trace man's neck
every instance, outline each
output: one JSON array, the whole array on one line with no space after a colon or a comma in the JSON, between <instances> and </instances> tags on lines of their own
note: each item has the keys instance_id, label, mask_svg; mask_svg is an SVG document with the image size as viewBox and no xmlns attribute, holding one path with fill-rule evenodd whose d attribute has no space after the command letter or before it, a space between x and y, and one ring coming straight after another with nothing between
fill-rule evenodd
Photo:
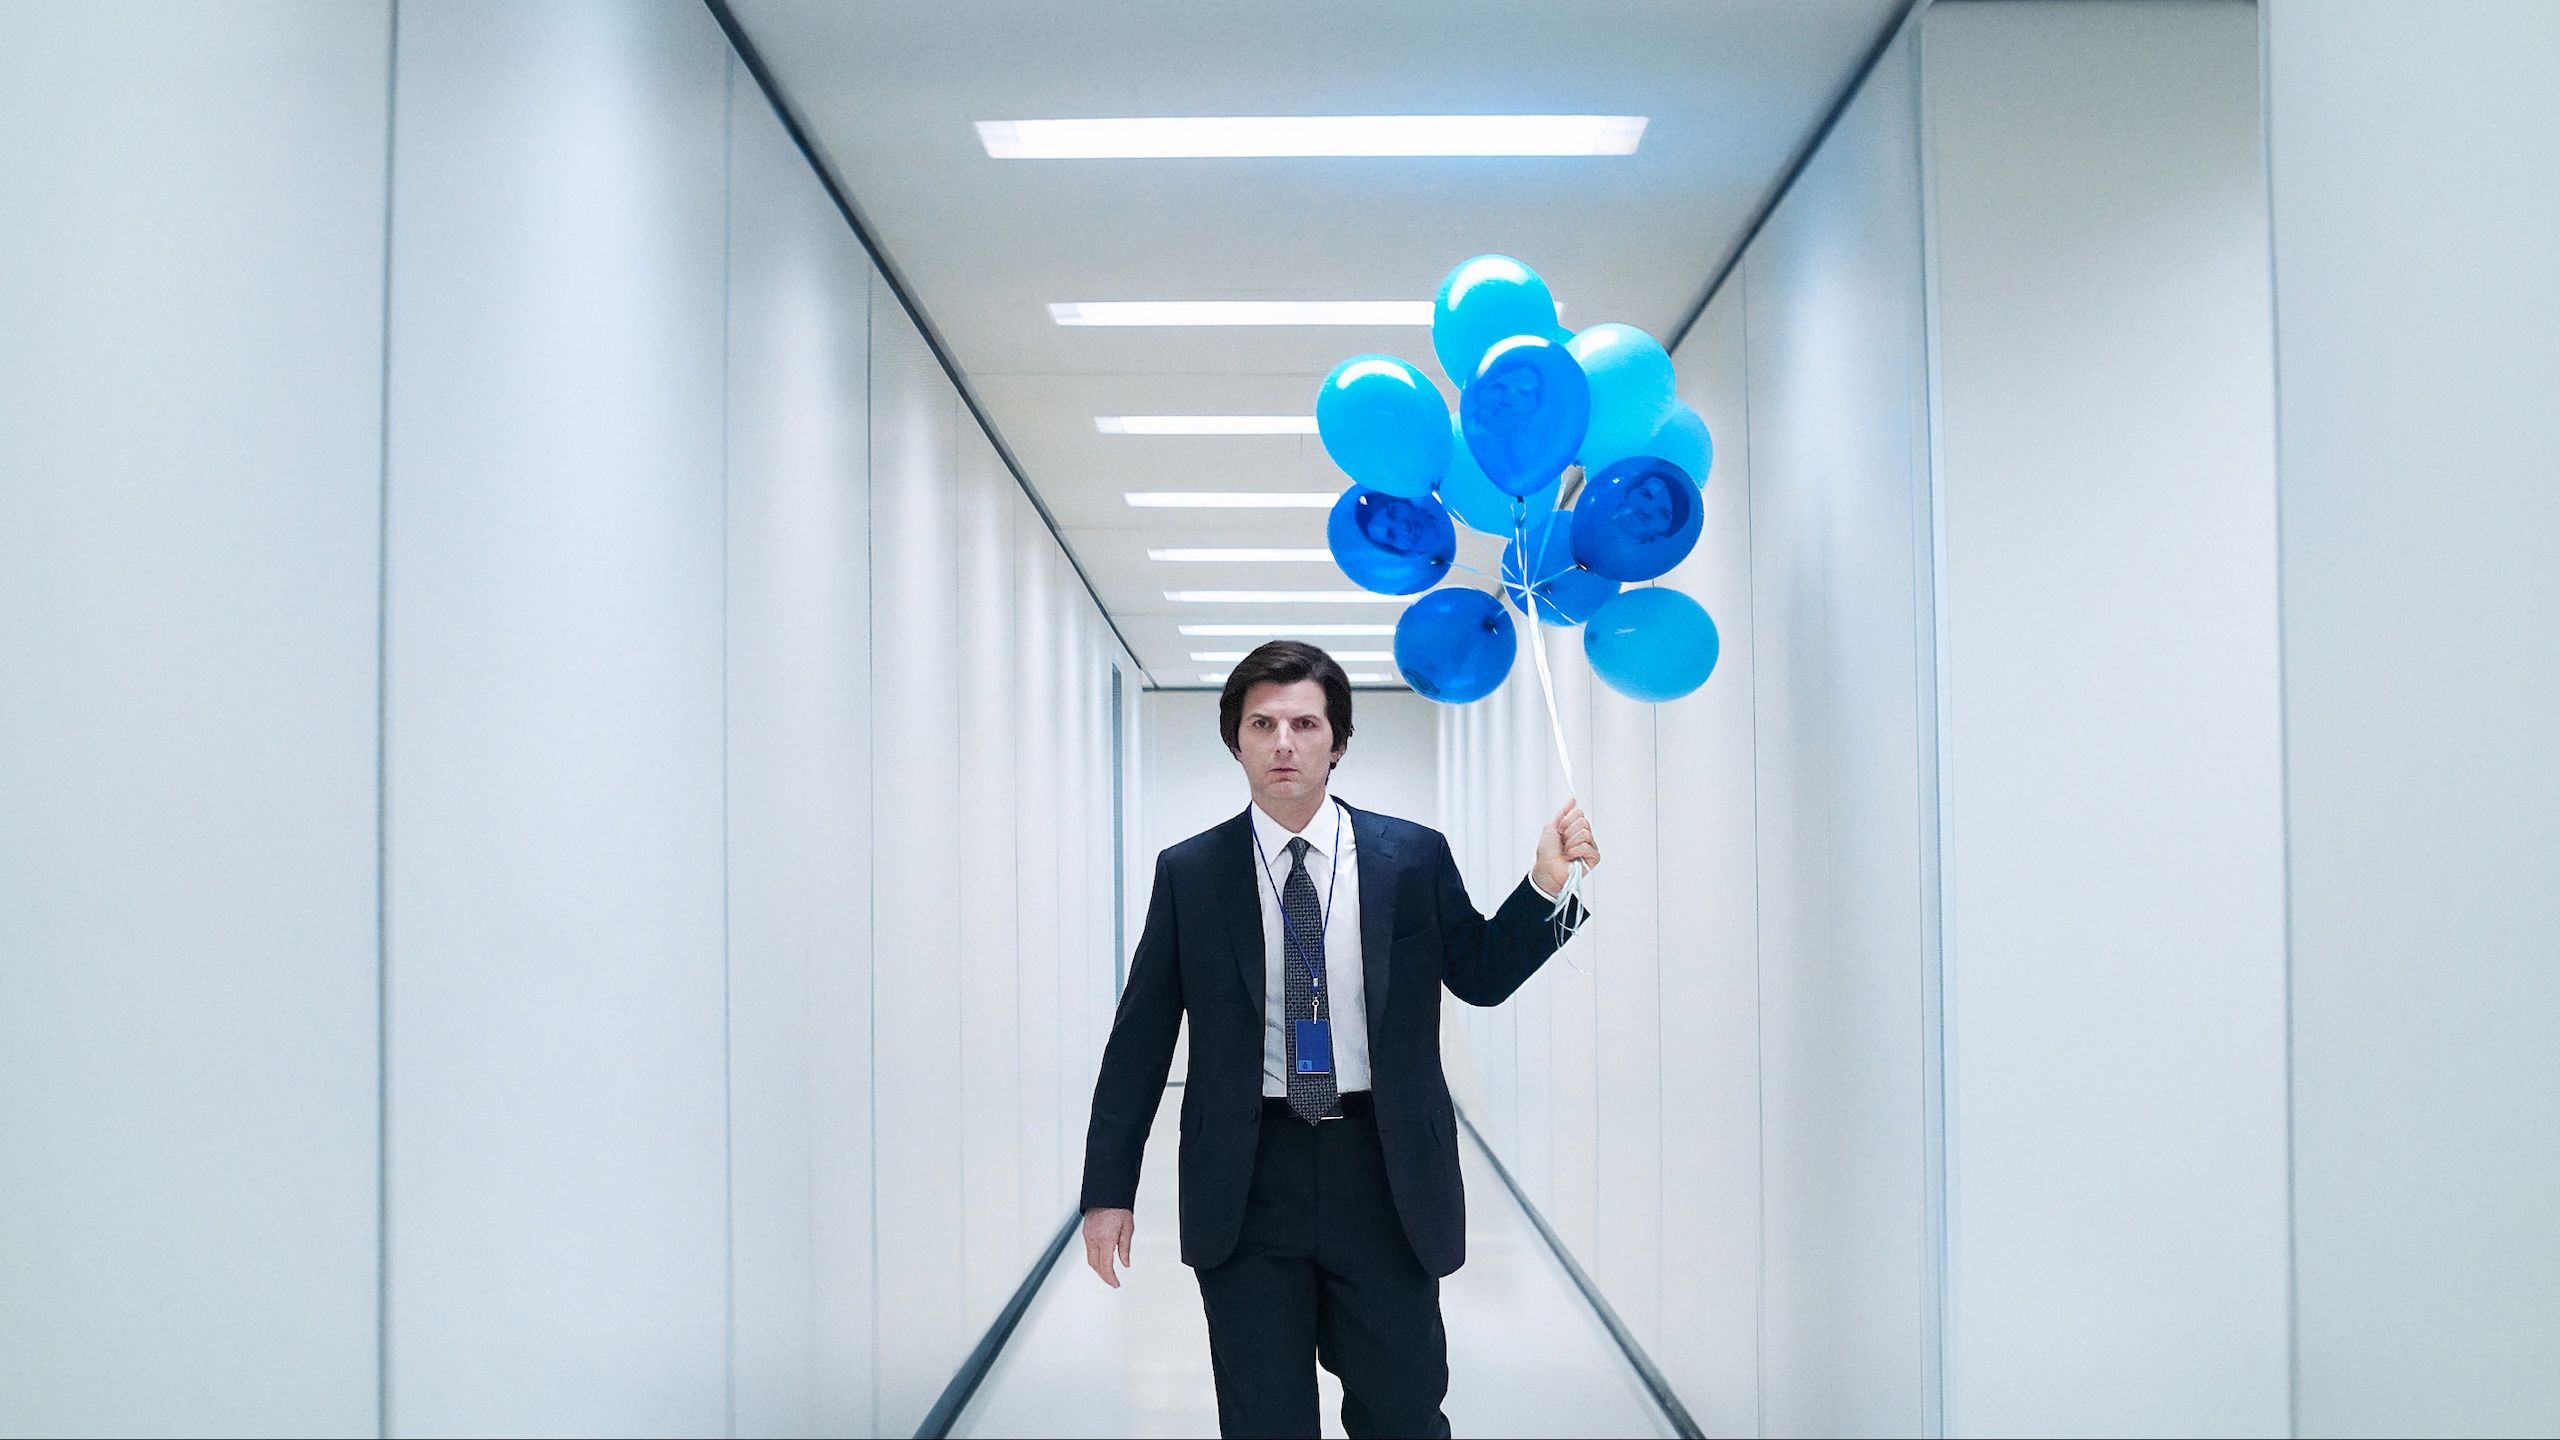
<instances>
[{"instance_id":1,"label":"man's neck","mask_svg":"<svg viewBox=\"0 0 2560 1440\"><path fill-rule=\"evenodd\" d=\"M1257 796L1253 803L1270 819L1292 834L1300 834L1329 801L1329 791L1321 791L1295 808Z\"/></svg>"}]
</instances>

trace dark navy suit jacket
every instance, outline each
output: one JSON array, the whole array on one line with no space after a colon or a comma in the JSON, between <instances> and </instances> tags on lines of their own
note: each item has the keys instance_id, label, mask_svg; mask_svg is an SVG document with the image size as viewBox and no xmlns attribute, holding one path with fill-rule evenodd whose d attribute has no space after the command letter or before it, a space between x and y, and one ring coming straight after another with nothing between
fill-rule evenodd
<instances>
[{"instance_id":1,"label":"dark navy suit jacket","mask_svg":"<svg viewBox=\"0 0 2560 1440\"><path fill-rule=\"evenodd\" d=\"M1230 1257L1241 1230L1263 1116L1265 953L1249 818L1237 817L1165 850L1158 858L1151 899L1095 1085L1079 1208L1134 1208L1144 1144L1160 1102L1182 1016L1190 1020L1189 1062L1180 1115L1179 1187L1181 1255L1186 1264L1207 1269ZM1436 1277L1454 1272L1465 1260L1465 1224L1454 1115L1439 1051L1441 989L1478 1006L1496 1005L1517 990L1559 946L1568 924L1547 919L1554 906L1523 878L1489 921L1472 908L1444 836L1421 825L1345 806L1356 838L1371 1097L1396 1210L1417 1258Z\"/></svg>"}]
</instances>

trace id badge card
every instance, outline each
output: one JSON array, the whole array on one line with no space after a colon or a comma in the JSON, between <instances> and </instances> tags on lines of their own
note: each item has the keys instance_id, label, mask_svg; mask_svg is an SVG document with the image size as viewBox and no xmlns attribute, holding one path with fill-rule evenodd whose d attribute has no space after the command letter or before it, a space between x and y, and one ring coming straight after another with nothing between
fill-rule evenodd
<instances>
[{"instance_id":1,"label":"id badge card","mask_svg":"<svg viewBox=\"0 0 2560 1440\"><path fill-rule=\"evenodd\" d=\"M1300 1074L1325 1074L1332 1072L1333 1064L1329 1019L1295 1020L1295 1071Z\"/></svg>"}]
</instances>

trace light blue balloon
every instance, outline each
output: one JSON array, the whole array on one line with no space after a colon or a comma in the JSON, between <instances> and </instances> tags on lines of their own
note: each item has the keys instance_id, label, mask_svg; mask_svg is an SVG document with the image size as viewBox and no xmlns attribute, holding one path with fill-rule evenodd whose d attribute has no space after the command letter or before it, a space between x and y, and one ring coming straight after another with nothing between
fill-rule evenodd
<instances>
[{"instance_id":1,"label":"light blue balloon","mask_svg":"<svg viewBox=\"0 0 2560 1440\"><path fill-rule=\"evenodd\" d=\"M1343 361L1324 380L1315 404L1319 436L1336 465L1356 483L1388 495L1427 497L1447 467L1451 438L1448 406L1437 388L1415 367L1396 357L1369 353Z\"/></svg>"},{"instance_id":2,"label":"light blue balloon","mask_svg":"<svg viewBox=\"0 0 2560 1440\"><path fill-rule=\"evenodd\" d=\"M1704 420L1688 405L1675 403L1672 412L1660 425L1642 453L1667 461L1676 466L1701 488L1707 483L1713 456L1712 438Z\"/></svg>"},{"instance_id":3,"label":"light blue balloon","mask_svg":"<svg viewBox=\"0 0 2560 1440\"><path fill-rule=\"evenodd\" d=\"M1382 594L1410 594L1428 590L1444 577L1456 553L1455 529L1443 504L1428 496L1413 498L1389 495L1356 485L1349 488L1331 509L1327 529L1328 544L1334 559L1348 577L1363 588Z\"/></svg>"},{"instance_id":4,"label":"light blue balloon","mask_svg":"<svg viewBox=\"0 0 2560 1440\"><path fill-rule=\"evenodd\" d=\"M1463 439L1474 460L1497 489L1523 496L1543 491L1561 475L1580 447L1589 414L1589 384L1567 349L1540 336L1523 334L1502 339L1486 352L1478 371L1461 396L1459 410Z\"/></svg>"},{"instance_id":5,"label":"light blue balloon","mask_svg":"<svg viewBox=\"0 0 2560 1440\"><path fill-rule=\"evenodd\" d=\"M1717 630L1705 610L1690 596L1669 588L1651 587L1628 590L1603 604L1586 624L1584 641L1592 672L1614 689L1640 702L1661 703L1689 695L1703 684L1715 668L1720 646Z\"/></svg>"},{"instance_id":6,"label":"light blue balloon","mask_svg":"<svg viewBox=\"0 0 2560 1440\"><path fill-rule=\"evenodd\" d=\"M1587 438L1580 459L1587 473L1595 473L1631 455L1645 455L1671 462L1703 488L1712 462L1712 442L1705 423L1689 406L1675 401L1668 415L1644 442L1624 454L1607 454L1594 448Z\"/></svg>"},{"instance_id":7,"label":"light blue balloon","mask_svg":"<svg viewBox=\"0 0 2560 1440\"><path fill-rule=\"evenodd\" d=\"M1567 347L1587 376L1590 394L1590 418L1580 451L1587 469L1610 460L1639 453L1669 415L1676 401L1674 368L1668 355L1652 337L1633 327L1613 322L1593 326L1576 334Z\"/></svg>"},{"instance_id":8,"label":"light blue balloon","mask_svg":"<svg viewBox=\"0 0 2560 1440\"><path fill-rule=\"evenodd\" d=\"M1689 555L1702 534L1703 504L1697 485L1676 466L1651 456L1634 456L1613 463L1588 479L1571 512L1571 552L1578 563L1594 573L1623 582L1649 581L1670 571Z\"/></svg>"},{"instance_id":9,"label":"light blue balloon","mask_svg":"<svg viewBox=\"0 0 2560 1440\"><path fill-rule=\"evenodd\" d=\"M1523 499L1498 489L1475 462L1461 435L1452 448L1448 468L1438 487L1437 496L1458 521L1481 533L1506 538L1515 534L1515 506L1523 507L1525 518L1532 523L1554 511L1561 481Z\"/></svg>"},{"instance_id":10,"label":"light blue balloon","mask_svg":"<svg viewBox=\"0 0 2560 1440\"><path fill-rule=\"evenodd\" d=\"M1441 283L1435 302L1432 334L1434 349L1451 384L1463 386L1475 376L1485 352L1498 341L1519 334L1547 335L1558 328L1555 305L1545 282L1525 264L1505 255L1479 255L1457 265Z\"/></svg>"},{"instance_id":11,"label":"light blue balloon","mask_svg":"<svg viewBox=\"0 0 2560 1440\"><path fill-rule=\"evenodd\" d=\"M1393 649L1398 669L1415 692L1443 704L1466 704L1482 698L1500 686L1515 661L1517 642L1512 620L1489 593L1454 586L1427 594L1407 608L1397 623Z\"/></svg>"},{"instance_id":12,"label":"light blue balloon","mask_svg":"<svg viewBox=\"0 0 2560 1440\"><path fill-rule=\"evenodd\" d=\"M1558 515L1532 525L1528 533L1529 551L1537 562L1524 581L1520 560L1521 544L1516 538L1503 549L1502 565L1504 593L1516 609L1527 615L1524 587L1536 596L1539 618L1546 624L1569 627L1583 623L1619 590L1619 583L1580 567L1573 559L1567 515Z\"/></svg>"}]
</instances>

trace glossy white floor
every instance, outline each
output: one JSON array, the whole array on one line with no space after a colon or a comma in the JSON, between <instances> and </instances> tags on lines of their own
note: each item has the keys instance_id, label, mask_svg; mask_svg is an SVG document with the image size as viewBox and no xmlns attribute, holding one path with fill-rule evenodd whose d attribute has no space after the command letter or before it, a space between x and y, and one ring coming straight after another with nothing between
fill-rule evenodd
<instances>
[{"instance_id":1,"label":"glossy white floor","mask_svg":"<svg viewBox=\"0 0 2560 1440\"><path fill-rule=\"evenodd\" d=\"M1081 1245L1070 1244L951 1434L962 1437L1191 1437L1216 1435L1217 1421L1205 1326L1192 1273L1180 1263L1174 1223L1178 1097L1169 1094L1151 1134L1142 1178L1133 1261L1118 1292L1108 1289L1082 1265ZM1674 1433L1590 1307L1469 1136L1460 1144L1469 1215L1469 1262L1441 1287L1453 1375L1446 1411L1457 1436L1668 1436ZM1325 1435L1341 1437L1339 1383L1319 1369Z\"/></svg>"}]
</instances>

